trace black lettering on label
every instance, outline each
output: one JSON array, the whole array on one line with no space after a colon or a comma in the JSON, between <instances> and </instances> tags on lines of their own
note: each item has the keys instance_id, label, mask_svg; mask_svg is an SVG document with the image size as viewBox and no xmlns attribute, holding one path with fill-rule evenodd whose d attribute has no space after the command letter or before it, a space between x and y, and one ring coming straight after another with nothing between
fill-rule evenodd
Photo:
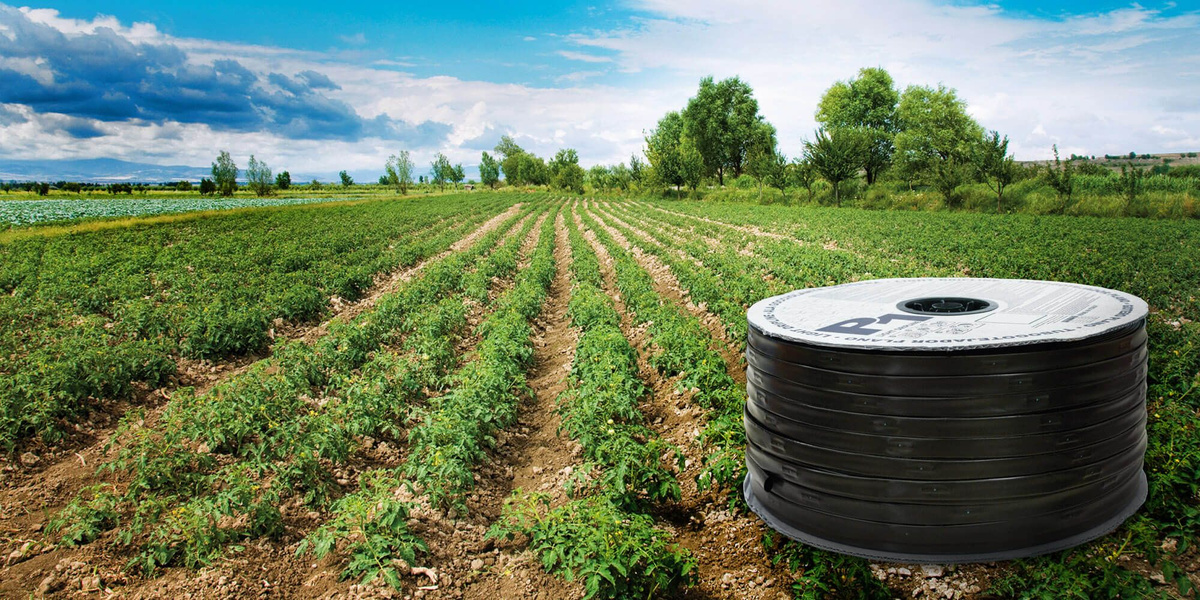
<instances>
[{"instance_id":1,"label":"black lettering on label","mask_svg":"<svg viewBox=\"0 0 1200 600\"><path fill-rule=\"evenodd\" d=\"M877 318L873 317L864 317L848 319L819 329L816 331L856 335L870 335L884 330L879 328L869 328L870 325L884 325L899 320L918 322L928 320L933 317L904 314L886 314Z\"/></svg>"}]
</instances>

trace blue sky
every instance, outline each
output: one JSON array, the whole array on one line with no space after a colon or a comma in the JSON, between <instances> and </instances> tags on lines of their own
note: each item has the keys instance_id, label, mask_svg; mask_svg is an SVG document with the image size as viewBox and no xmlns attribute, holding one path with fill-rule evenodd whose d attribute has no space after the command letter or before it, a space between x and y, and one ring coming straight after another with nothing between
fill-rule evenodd
<instances>
[{"instance_id":1,"label":"blue sky","mask_svg":"<svg viewBox=\"0 0 1200 600\"><path fill-rule=\"evenodd\" d=\"M423 162L439 150L470 166L506 132L540 155L575 146L585 164L627 161L659 116L686 103L701 76L740 76L754 86L763 114L779 129L781 150L795 155L814 128L813 111L824 88L868 65L888 68L900 86L944 84L956 88L980 124L1011 136L1018 159L1044 158L1055 143L1064 151L1094 154L1200 149L1200 4L1180 2L949 2L922 0L763 3L746 0L627 0L621 3L545 2L347 3L330 12L328 2L87 2L71 0L26 6L0 5L0 158L119 158L159 163L207 164L218 149L265 158L273 167L316 172L381 169L387 155L408 148Z\"/></svg>"}]
</instances>

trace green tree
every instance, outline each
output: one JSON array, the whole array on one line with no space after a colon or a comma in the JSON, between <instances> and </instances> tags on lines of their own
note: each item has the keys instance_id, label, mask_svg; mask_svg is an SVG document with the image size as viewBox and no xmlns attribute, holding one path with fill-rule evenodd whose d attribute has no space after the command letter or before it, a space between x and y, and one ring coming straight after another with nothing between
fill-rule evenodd
<instances>
[{"instance_id":1,"label":"green tree","mask_svg":"<svg viewBox=\"0 0 1200 600\"><path fill-rule=\"evenodd\" d=\"M678 153L679 175L679 180L681 184L686 186L695 192L703 180L705 172L703 157L696 145L690 136L684 135L680 141Z\"/></svg>"},{"instance_id":2,"label":"green tree","mask_svg":"<svg viewBox=\"0 0 1200 600\"><path fill-rule=\"evenodd\" d=\"M857 129L844 129L829 131L818 129L813 142L805 142L805 160L833 187L836 205L840 207L840 189L841 183L856 176L865 161L865 157L869 149L869 139Z\"/></svg>"},{"instance_id":3,"label":"green tree","mask_svg":"<svg viewBox=\"0 0 1200 600\"><path fill-rule=\"evenodd\" d=\"M629 164L630 180L632 185L636 185L640 188L643 184L646 174L646 166L643 160L636 153L631 155Z\"/></svg>"},{"instance_id":4,"label":"green tree","mask_svg":"<svg viewBox=\"0 0 1200 600\"><path fill-rule=\"evenodd\" d=\"M954 207L959 202L954 190L971 177L974 154L983 135L983 130L966 112L966 104L958 98L955 90L939 85L936 89L925 86L909 86L902 95L897 110L899 130L895 137L895 162L901 173L910 179L923 180L941 192L947 204Z\"/></svg>"},{"instance_id":5,"label":"green tree","mask_svg":"<svg viewBox=\"0 0 1200 600\"><path fill-rule=\"evenodd\" d=\"M771 162L768 166L768 171L766 177L766 181L767 185L779 190L784 202L787 202L786 190L792 181L792 177L791 173L792 167L784 153L776 151Z\"/></svg>"},{"instance_id":6,"label":"green tree","mask_svg":"<svg viewBox=\"0 0 1200 600\"><path fill-rule=\"evenodd\" d=\"M624 163L620 163L609 170L609 182L611 186L624 192L629 191L632 181L631 171Z\"/></svg>"},{"instance_id":7,"label":"green tree","mask_svg":"<svg viewBox=\"0 0 1200 600\"><path fill-rule=\"evenodd\" d=\"M480 173L481 183L494 190L499 181L500 167L499 162L485 151L482 155L479 169Z\"/></svg>"},{"instance_id":8,"label":"green tree","mask_svg":"<svg viewBox=\"0 0 1200 600\"><path fill-rule=\"evenodd\" d=\"M883 68L864 68L859 70L858 77L844 82L836 82L827 90L819 103L816 118L826 129L858 128L869 137L869 149L863 166L868 185L873 184L881 173L890 165L894 151L894 138L897 132L897 105L900 96L890 75Z\"/></svg>"},{"instance_id":9,"label":"green tree","mask_svg":"<svg viewBox=\"0 0 1200 600\"><path fill-rule=\"evenodd\" d=\"M1056 143L1052 147L1054 159L1053 165L1047 165L1043 175L1043 181L1055 191L1058 197L1060 206L1059 211L1064 210L1069 206L1073 190L1075 167L1071 161L1061 161Z\"/></svg>"},{"instance_id":10,"label":"green tree","mask_svg":"<svg viewBox=\"0 0 1200 600\"><path fill-rule=\"evenodd\" d=\"M444 191L444 186L451 178L453 174L453 168L449 160L443 153L439 152L431 164L431 170L432 182L438 185L440 191Z\"/></svg>"},{"instance_id":11,"label":"green tree","mask_svg":"<svg viewBox=\"0 0 1200 600\"><path fill-rule=\"evenodd\" d=\"M1144 180L1150 171L1149 169L1142 169L1135 166L1122 165L1119 177L1117 179L1117 188L1126 199L1126 214L1133 216L1145 216L1145 206L1137 201L1144 184Z\"/></svg>"},{"instance_id":12,"label":"green tree","mask_svg":"<svg viewBox=\"0 0 1200 600\"><path fill-rule=\"evenodd\" d=\"M415 166L410 157L409 150L403 150L397 155L391 155L385 164L386 178L388 184L397 188L397 191L402 194L407 194L408 189L413 185L413 174Z\"/></svg>"},{"instance_id":13,"label":"green tree","mask_svg":"<svg viewBox=\"0 0 1200 600\"><path fill-rule=\"evenodd\" d=\"M339 174L340 181L342 186L348 188L354 185L354 179L350 176L346 170L341 170Z\"/></svg>"},{"instance_id":14,"label":"green tree","mask_svg":"<svg viewBox=\"0 0 1200 600\"><path fill-rule=\"evenodd\" d=\"M504 135L493 151L502 157L499 162L504 175L505 180L508 185L521 185L526 182L522 180L520 167L526 153L509 135Z\"/></svg>"},{"instance_id":15,"label":"green tree","mask_svg":"<svg viewBox=\"0 0 1200 600\"><path fill-rule=\"evenodd\" d=\"M756 180L758 186L758 198L761 202L763 190L777 165L777 158L775 132L774 127L765 122L760 122L755 125L756 131L750 135L752 143L746 154L744 171Z\"/></svg>"},{"instance_id":16,"label":"green tree","mask_svg":"<svg viewBox=\"0 0 1200 600\"><path fill-rule=\"evenodd\" d=\"M465 171L463 165L460 163L453 166L449 173L449 178L453 183L456 190L465 179Z\"/></svg>"},{"instance_id":17,"label":"green tree","mask_svg":"<svg viewBox=\"0 0 1200 600\"><path fill-rule=\"evenodd\" d=\"M285 170L279 173L276 177L276 187L281 190L286 190L290 188L291 184L291 177L289 172Z\"/></svg>"},{"instance_id":18,"label":"green tree","mask_svg":"<svg viewBox=\"0 0 1200 600\"><path fill-rule=\"evenodd\" d=\"M555 188L572 191L577 194L583 194L586 174L580 165L577 153L574 149L568 148L559 150L549 164L551 176L551 183Z\"/></svg>"},{"instance_id":19,"label":"green tree","mask_svg":"<svg viewBox=\"0 0 1200 600\"><path fill-rule=\"evenodd\" d=\"M518 155L517 165L517 180L524 185L548 185L551 180L551 174L548 166L542 158L529 153L522 153Z\"/></svg>"},{"instance_id":20,"label":"green tree","mask_svg":"<svg viewBox=\"0 0 1200 600\"><path fill-rule=\"evenodd\" d=\"M233 195L237 188L237 184L238 168L227 151L221 150L217 159L212 165L212 178L216 187L216 191L219 195L227 197Z\"/></svg>"},{"instance_id":21,"label":"green tree","mask_svg":"<svg viewBox=\"0 0 1200 600\"><path fill-rule=\"evenodd\" d=\"M788 174L791 181L795 183L796 185L805 189L807 193L807 201L811 203L813 199L815 191L815 186L819 176L811 161L801 158L796 158L789 166Z\"/></svg>"},{"instance_id":22,"label":"green tree","mask_svg":"<svg viewBox=\"0 0 1200 600\"><path fill-rule=\"evenodd\" d=\"M269 167L265 162L256 160L253 154L249 158L246 171L248 187L259 197L267 196L272 193L272 184L274 179Z\"/></svg>"},{"instance_id":23,"label":"green tree","mask_svg":"<svg viewBox=\"0 0 1200 600\"><path fill-rule=\"evenodd\" d=\"M212 179L202 178L199 185L199 193L203 196L207 196L216 193L217 187Z\"/></svg>"},{"instance_id":24,"label":"green tree","mask_svg":"<svg viewBox=\"0 0 1200 600\"><path fill-rule=\"evenodd\" d=\"M1012 155L1007 154L1009 141L1006 136L1002 139L997 131L992 130L989 135L985 135L978 148L975 159L976 163L976 168L980 177L997 196L997 212L1001 212L1004 189L1019 178L1020 171Z\"/></svg>"},{"instance_id":25,"label":"green tree","mask_svg":"<svg viewBox=\"0 0 1200 600\"><path fill-rule=\"evenodd\" d=\"M671 111L658 121L657 127L649 132L645 137L646 147L645 153L653 169L655 177L662 185L679 187L683 185L683 177L680 148L684 130L684 119L679 112ZM693 143L692 149L697 151Z\"/></svg>"},{"instance_id":26,"label":"green tree","mask_svg":"<svg viewBox=\"0 0 1200 600\"><path fill-rule=\"evenodd\" d=\"M609 174L609 170L607 166L596 164L587 171L587 181L595 191L605 191L610 187Z\"/></svg>"},{"instance_id":27,"label":"green tree","mask_svg":"<svg viewBox=\"0 0 1200 600\"><path fill-rule=\"evenodd\" d=\"M758 113L758 106L750 86L736 77L726 79L716 83L711 76L702 79L696 96L690 99L682 114L688 136L692 139L704 162L705 176L716 176L720 185L724 185L724 176L730 172L735 178L743 173L747 154L754 145L762 141L755 138L763 132L759 126L764 120Z\"/></svg>"}]
</instances>

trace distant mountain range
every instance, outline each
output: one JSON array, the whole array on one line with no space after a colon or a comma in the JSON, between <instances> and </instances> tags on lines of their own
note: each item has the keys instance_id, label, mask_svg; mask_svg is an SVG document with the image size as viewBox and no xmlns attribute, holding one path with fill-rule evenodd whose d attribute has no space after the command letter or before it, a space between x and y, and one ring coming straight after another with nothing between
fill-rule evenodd
<instances>
[{"instance_id":1,"label":"distant mountain range","mask_svg":"<svg viewBox=\"0 0 1200 600\"><path fill-rule=\"evenodd\" d=\"M104 158L69 160L21 160L0 158L0 181L67 181L91 183L138 182L150 183L185 180L197 182L203 177L210 177L212 168L177 165L166 166ZM317 179L323 182L336 181L338 177L337 173L307 173L291 172L292 181L298 183ZM380 173L367 171L351 171L350 175L359 183L369 183L377 180Z\"/></svg>"}]
</instances>

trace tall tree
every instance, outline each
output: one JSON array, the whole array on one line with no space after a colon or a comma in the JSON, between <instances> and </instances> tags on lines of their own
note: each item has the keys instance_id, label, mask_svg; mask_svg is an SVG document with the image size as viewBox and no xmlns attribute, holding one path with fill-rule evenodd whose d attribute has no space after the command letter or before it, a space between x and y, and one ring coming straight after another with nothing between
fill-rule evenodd
<instances>
[{"instance_id":1,"label":"tall tree","mask_svg":"<svg viewBox=\"0 0 1200 600\"><path fill-rule=\"evenodd\" d=\"M973 158L984 131L966 112L966 104L958 98L954 89L939 85L936 89L925 86L909 86L902 95L897 110L899 130L895 138L895 162L901 173L910 178L922 179L940 191L947 204L952 206L957 204L956 188L968 180L971 175Z\"/></svg>"},{"instance_id":2,"label":"tall tree","mask_svg":"<svg viewBox=\"0 0 1200 600\"><path fill-rule=\"evenodd\" d=\"M453 166L451 170L449 179L453 182L455 189L465 180L465 171L462 164L460 163Z\"/></svg>"},{"instance_id":3,"label":"tall tree","mask_svg":"<svg viewBox=\"0 0 1200 600\"><path fill-rule=\"evenodd\" d=\"M447 181L450 180L453 174L453 168L449 160L443 153L439 152L431 164L431 174L433 183L438 185L440 191L444 191L444 186Z\"/></svg>"},{"instance_id":4,"label":"tall tree","mask_svg":"<svg viewBox=\"0 0 1200 600\"><path fill-rule=\"evenodd\" d=\"M758 197L761 202L764 186L776 165L776 143L774 127L767 123L762 122L755 124L755 130L751 136L751 144L747 152L745 162L745 172L755 179L758 185Z\"/></svg>"},{"instance_id":5,"label":"tall tree","mask_svg":"<svg viewBox=\"0 0 1200 600\"><path fill-rule=\"evenodd\" d=\"M510 185L520 185L524 183L520 175L520 168L523 158L526 153L510 136L504 135L494 149L495 152L502 157L499 162L504 175L505 181Z\"/></svg>"},{"instance_id":6,"label":"tall tree","mask_svg":"<svg viewBox=\"0 0 1200 600\"><path fill-rule=\"evenodd\" d=\"M631 155L629 167L631 183L640 187L643 183L645 176L645 165L642 159L635 153Z\"/></svg>"},{"instance_id":7,"label":"tall tree","mask_svg":"<svg viewBox=\"0 0 1200 600\"><path fill-rule=\"evenodd\" d=\"M248 187L259 197L271 195L273 178L270 168L265 162L256 160L253 154L249 158L246 171Z\"/></svg>"},{"instance_id":8,"label":"tall tree","mask_svg":"<svg viewBox=\"0 0 1200 600\"><path fill-rule=\"evenodd\" d=\"M805 160L812 165L813 169L833 186L836 206L840 206L840 187L841 183L856 176L864 163L870 142L865 134L856 129L844 129L829 131L818 129L814 141L805 142Z\"/></svg>"},{"instance_id":9,"label":"tall tree","mask_svg":"<svg viewBox=\"0 0 1200 600\"><path fill-rule=\"evenodd\" d=\"M393 186L402 194L406 194L408 190L412 185L415 166L411 159L410 154L408 150L403 150L397 155L391 155L385 164L387 183Z\"/></svg>"},{"instance_id":10,"label":"tall tree","mask_svg":"<svg viewBox=\"0 0 1200 600\"><path fill-rule=\"evenodd\" d=\"M762 131L757 126L764 120L758 113L758 104L749 85L736 77L726 79L716 83L711 76L702 79L696 96L690 99L682 114L686 125L686 132L693 140L704 161L705 175L716 175L719 184L723 185L725 174L730 173L735 177L741 175L744 169L746 155L756 142L755 135Z\"/></svg>"},{"instance_id":11,"label":"tall tree","mask_svg":"<svg viewBox=\"0 0 1200 600\"><path fill-rule=\"evenodd\" d=\"M826 91L819 104L816 116L817 121L828 129L859 128L868 136L870 147L864 163L864 169L868 185L873 184L881 173L890 165L894 149L894 138L897 131L896 114L899 94L890 75L883 68L864 68L859 70L858 77L844 82L836 82Z\"/></svg>"},{"instance_id":12,"label":"tall tree","mask_svg":"<svg viewBox=\"0 0 1200 600\"><path fill-rule=\"evenodd\" d=\"M1003 196L1006 187L1015 181L1019 175L1019 168L1016 164L1013 156L1008 153L1009 141L1007 135L1002 139L997 131L993 130L989 135L985 135L979 146L975 158L975 166L980 177L989 188L997 194L997 212L1001 212Z\"/></svg>"},{"instance_id":13,"label":"tall tree","mask_svg":"<svg viewBox=\"0 0 1200 600\"><path fill-rule=\"evenodd\" d=\"M499 181L500 166L498 161L485 151L482 154L479 170L482 184L494 190Z\"/></svg>"},{"instance_id":14,"label":"tall tree","mask_svg":"<svg viewBox=\"0 0 1200 600\"><path fill-rule=\"evenodd\" d=\"M232 196L238 187L236 181L238 174L238 168L227 151L221 150L217 159L212 165L212 179L216 186L216 192L222 196Z\"/></svg>"},{"instance_id":15,"label":"tall tree","mask_svg":"<svg viewBox=\"0 0 1200 600\"><path fill-rule=\"evenodd\" d=\"M346 170L339 171L339 176L342 186L348 188L354 185L354 179L350 176Z\"/></svg>"},{"instance_id":16,"label":"tall tree","mask_svg":"<svg viewBox=\"0 0 1200 600\"><path fill-rule=\"evenodd\" d=\"M551 184L558 189L568 190L578 194L584 193L583 187L586 174L580 165L577 152L569 147L558 151L550 163L549 168L551 176Z\"/></svg>"},{"instance_id":17,"label":"tall tree","mask_svg":"<svg viewBox=\"0 0 1200 600\"><path fill-rule=\"evenodd\" d=\"M542 158L526 152L517 155L517 165L515 173L517 182L521 184L536 185L548 185L551 181L551 173L546 163ZM508 174L506 171L506 182Z\"/></svg>"},{"instance_id":18,"label":"tall tree","mask_svg":"<svg viewBox=\"0 0 1200 600\"><path fill-rule=\"evenodd\" d=\"M611 186L610 171L607 166L596 164L587 171L587 179L595 191L607 191Z\"/></svg>"},{"instance_id":19,"label":"tall tree","mask_svg":"<svg viewBox=\"0 0 1200 600\"><path fill-rule=\"evenodd\" d=\"M685 185L695 192L703 180L704 174L704 166L703 157L691 137L685 135L681 138L678 150L678 160L679 170L678 177L681 184Z\"/></svg>"},{"instance_id":20,"label":"tall tree","mask_svg":"<svg viewBox=\"0 0 1200 600\"><path fill-rule=\"evenodd\" d=\"M649 132L645 137L646 147L645 153L652 167L656 178L662 185L679 187L683 185L683 178L680 154L680 148L684 130L684 119L679 112L671 111L658 121L657 127ZM699 152L693 145L693 150Z\"/></svg>"},{"instance_id":21,"label":"tall tree","mask_svg":"<svg viewBox=\"0 0 1200 600\"><path fill-rule=\"evenodd\" d=\"M281 190L286 190L290 188L291 184L291 177L289 172L285 170L276 175L276 187Z\"/></svg>"}]
</instances>

